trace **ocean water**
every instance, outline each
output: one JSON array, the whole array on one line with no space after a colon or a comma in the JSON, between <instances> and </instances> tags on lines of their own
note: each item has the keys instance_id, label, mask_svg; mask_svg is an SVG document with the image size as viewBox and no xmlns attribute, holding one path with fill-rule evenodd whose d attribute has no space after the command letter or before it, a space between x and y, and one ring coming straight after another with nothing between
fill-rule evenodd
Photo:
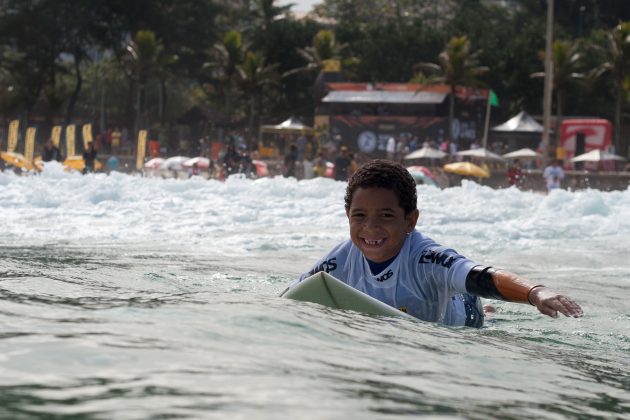
<instances>
[{"instance_id":1,"label":"ocean water","mask_svg":"<svg viewBox=\"0 0 630 420\"><path fill-rule=\"evenodd\" d=\"M467 181L460 187L443 190L419 185L420 231L481 263L507 268L573 297L586 311L582 319L544 317L531 306L492 301L498 311L483 329L454 328L411 320L374 317L278 298L288 283L349 233L342 203L345 184L328 179L298 180L281 178L250 180L232 177L224 183L199 179L180 180L136 177L118 173L82 176L63 172L58 165L49 165L41 176L21 176L0 172L0 419L41 418L129 419L163 418L272 419L394 418L424 415L451 418L630 418L630 191L555 191L548 196L514 189L495 190Z\"/></svg>"}]
</instances>

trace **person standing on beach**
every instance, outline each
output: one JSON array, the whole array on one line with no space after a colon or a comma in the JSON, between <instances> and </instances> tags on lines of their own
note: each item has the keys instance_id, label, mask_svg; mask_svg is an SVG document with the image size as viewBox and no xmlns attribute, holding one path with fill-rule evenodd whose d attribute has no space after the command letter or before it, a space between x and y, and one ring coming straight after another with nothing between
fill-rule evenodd
<instances>
[{"instance_id":1,"label":"person standing on beach","mask_svg":"<svg viewBox=\"0 0 630 420\"><path fill-rule=\"evenodd\" d=\"M561 182L564 178L565 174L562 168L562 161L558 159L554 159L551 164L544 169L543 176L546 182L547 190L549 192L554 189L558 189L561 188Z\"/></svg>"},{"instance_id":2,"label":"person standing on beach","mask_svg":"<svg viewBox=\"0 0 630 420\"><path fill-rule=\"evenodd\" d=\"M61 162L63 159L61 154L59 148L54 145L52 139L48 139L44 147L42 155L42 159L44 162L55 161Z\"/></svg>"},{"instance_id":3,"label":"person standing on beach","mask_svg":"<svg viewBox=\"0 0 630 420\"><path fill-rule=\"evenodd\" d=\"M92 173L95 171L95 164L97 152L94 146L93 142L89 142L87 148L83 154L84 165L83 174Z\"/></svg>"},{"instance_id":4,"label":"person standing on beach","mask_svg":"<svg viewBox=\"0 0 630 420\"><path fill-rule=\"evenodd\" d=\"M348 156L348 149L345 145L340 148L340 154L335 158L334 165L334 179L338 181L347 181L350 167L352 162Z\"/></svg>"},{"instance_id":5,"label":"person standing on beach","mask_svg":"<svg viewBox=\"0 0 630 420\"><path fill-rule=\"evenodd\" d=\"M522 169L519 160L515 159L512 165L508 169L507 174L509 186L515 186L520 187L523 179Z\"/></svg>"},{"instance_id":6,"label":"person standing on beach","mask_svg":"<svg viewBox=\"0 0 630 420\"><path fill-rule=\"evenodd\" d=\"M387 142L386 147L387 159L390 160L394 160L395 156L396 148L396 140L393 135L391 136L390 136Z\"/></svg>"},{"instance_id":7,"label":"person standing on beach","mask_svg":"<svg viewBox=\"0 0 630 420\"><path fill-rule=\"evenodd\" d=\"M289 152L285 155L284 160L284 177L296 177L296 166L298 154L297 148L296 144L292 143L289 147Z\"/></svg>"}]
</instances>

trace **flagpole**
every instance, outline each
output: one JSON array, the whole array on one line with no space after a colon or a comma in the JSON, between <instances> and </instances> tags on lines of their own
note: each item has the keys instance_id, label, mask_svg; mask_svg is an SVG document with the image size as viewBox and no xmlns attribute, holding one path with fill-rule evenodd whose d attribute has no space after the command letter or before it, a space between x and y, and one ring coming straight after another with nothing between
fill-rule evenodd
<instances>
[{"instance_id":1,"label":"flagpole","mask_svg":"<svg viewBox=\"0 0 630 420\"><path fill-rule=\"evenodd\" d=\"M484 132L482 144L483 149L487 149L487 144L489 125L490 118L491 104L491 98L492 92L489 88L488 93L488 97L486 111L485 119Z\"/></svg>"}]
</instances>

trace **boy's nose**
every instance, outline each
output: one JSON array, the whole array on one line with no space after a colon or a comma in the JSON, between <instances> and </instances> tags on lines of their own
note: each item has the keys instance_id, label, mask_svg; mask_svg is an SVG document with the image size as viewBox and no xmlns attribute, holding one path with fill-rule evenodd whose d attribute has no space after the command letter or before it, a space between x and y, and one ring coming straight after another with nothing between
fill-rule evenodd
<instances>
[{"instance_id":1,"label":"boy's nose","mask_svg":"<svg viewBox=\"0 0 630 420\"><path fill-rule=\"evenodd\" d=\"M378 222L377 218L367 218L365 222L365 227L368 228L374 228L378 227Z\"/></svg>"}]
</instances>

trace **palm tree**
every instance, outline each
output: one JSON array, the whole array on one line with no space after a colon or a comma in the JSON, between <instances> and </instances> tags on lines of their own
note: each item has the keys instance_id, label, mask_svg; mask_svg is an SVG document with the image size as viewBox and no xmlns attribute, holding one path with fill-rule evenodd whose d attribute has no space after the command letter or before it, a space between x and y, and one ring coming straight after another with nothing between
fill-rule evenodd
<instances>
[{"instance_id":1,"label":"palm tree","mask_svg":"<svg viewBox=\"0 0 630 420\"><path fill-rule=\"evenodd\" d=\"M249 125L250 141L256 133L257 119L262 109L262 100L264 87L278 82L278 76L276 72L278 64L266 65L264 57L251 51L247 51L243 63L237 66L240 78L240 84L244 93L248 94L249 112Z\"/></svg>"},{"instance_id":2,"label":"palm tree","mask_svg":"<svg viewBox=\"0 0 630 420\"><path fill-rule=\"evenodd\" d=\"M606 33L606 45L602 47L593 46L603 54L603 62L592 71L591 76L597 78L604 74L609 74L614 81L615 91L615 111L614 134L614 143L617 151L621 152L621 119L623 100L625 95L628 91L628 74L630 74L630 22L623 22L612 30Z\"/></svg>"},{"instance_id":3,"label":"palm tree","mask_svg":"<svg viewBox=\"0 0 630 420\"><path fill-rule=\"evenodd\" d=\"M580 67L583 56L580 51L582 46L577 42L557 40L553 42L552 50L553 72L553 89L556 95L556 122L555 127L556 141L558 141L560 123L563 115L563 107L567 89L576 81L584 78L583 74L579 72ZM532 73L529 77L544 77L546 72L540 72ZM544 52L540 52L540 57L544 62Z\"/></svg>"},{"instance_id":4,"label":"palm tree","mask_svg":"<svg viewBox=\"0 0 630 420\"><path fill-rule=\"evenodd\" d=\"M435 75L426 80L436 83L443 83L448 84L450 88L449 103L449 114L448 135L451 140L453 139L452 127L455 113L455 105L456 89L458 85L464 85L473 86L479 83L478 78L483 74L489 70L488 67L478 65L478 56L479 52L471 52L471 44L469 40L465 35L458 37L452 37L438 57L438 63L431 63L423 62L416 64L416 68Z\"/></svg>"},{"instance_id":5,"label":"palm tree","mask_svg":"<svg viewBox=\"0 0 630 420\"><path fill-rule=\"evenodd\" d=\"M348 45L337 43L334 32L330 30L320 30L313 39L312 45L302 49L298 49L298 53L304 58L307 63L305 67L293 70L287 74L302 71L318 71L332 69L337 65L335 62L340 63L342 60L342 54Z\"/></svg>"},{"instance_id":6,"label":"palm tree","mask_svg":"<svg viewBox=\"0 0 630 420\"><path fill-rule=\"evenodd\" d=\"M323 95L326 82L337 81L341 80L341 73L342 69L349 69L360 61L357 58L345 55L346 45L337 42L334 31L328 30L320 30L313 39L312 45L302 49L297 49L298 53L305 59L307 65L286 72L281 76L286 77L296 73L305 72L317 72L318 75L314 85L314 95L317 100Z\"/></svg>"},{"instance_id":7,"label":"palm tree","mask_svg":"<svg viewBox=\"0 0 630 420\"><path fill-rule=\"evenodd\" d=\"M160 41L156 39L155 33L149 30L142 30L137 32L133 39L127 44L126 51L125 62L129 69L137 84L136 103L136 118L134 132L145 126L147 122L144 120L145 104L145 91L148 80L152 77L159 76L161 82L161 89L165 89L164 78L165 68L177 60L177 56L166 53L164 47ZM163 98L165 92L161 92L160 97ZM159 113L163 113L162 109Z\"/></svg>"},{"instance_id":8,"label":"palm tree","mask_svg":"<svg viewBox=\"0 0 630 420\"><path fill-rule=\"evenodd\" d=\"M231 116L233 112L232 106L233 100L237 95L236 88L239 78L238 66L243 63L245 46L244 46L241 33L237 31L230 31L225 34L222 40L214 45L209 52L209 61L203 64L203 69L215 93L216 92L223 103L226 114Z\"/></svg>"}]
</instances>

